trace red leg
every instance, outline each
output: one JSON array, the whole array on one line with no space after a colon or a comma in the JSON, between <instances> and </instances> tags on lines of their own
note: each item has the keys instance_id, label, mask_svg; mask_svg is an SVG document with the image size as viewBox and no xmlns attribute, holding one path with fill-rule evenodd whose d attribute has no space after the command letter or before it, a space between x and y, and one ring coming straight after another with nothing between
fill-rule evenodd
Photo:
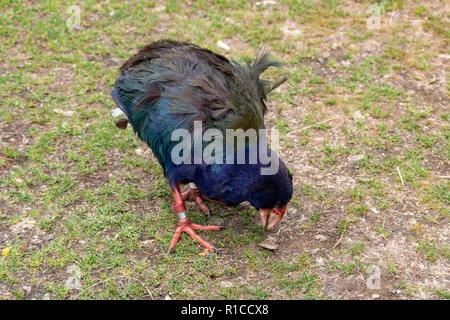
<instances>
[{"instance_id":1,"label":"red leg","mask_svg":"<svg viewBox=\"0 0 450 320\"><path fill-rule=\"evenodd\" d=\"M205 226L196 224L191 222L186 212L186 208L183 202L183 196L179 189L179 183L173 191L173 195L175 200L175 204L173 206L175 213L179 220L178 225L175 232L170 245L168 253L172 253L180 237L182 232L188 233L191 237L199 242L203 246L211 252L215 252L217 250L215 248L197 234L194 230L222 230L222 227L218 226Z\"/></svg>"},{"instance_id":2,"label":"red leg","mask_svg":"<svg viewBox=\"0 0 450 320\"><path fill-rule=\"evenodd\" d=\"M198 188L191 188L187 191L181 194L182 198L182 200L186 200L190 198L190 197L194 197L194 199L197 204L208 217L210 217L210 211L206 204L202 201L205 200L211 202L217 203L222 205L226 205L223 202L211 199L204 195L200 193L200 192Z\"/></svg>"},{"instance_id":3,"label":"red leg","mask_svg":"<svg viewBox=\"0 0 450 320\"><path fill-rule=\"evenodd\" d=\"M200 195L201 199L211 202L215 203L225 206L227 205L223 202L216 200L211 199L206 196L202 194Z\"/></svg>"},{"instance_id":4,"label":"red leg","mask_svg":"<svg viewBox=\"0 0 450 320\"><path fill-rule=\"evenodd\" d=\"M186 200L193 196L199 196L200 194L200 193L199 189L195 188L190 188L189 190L182 193L182 200Z\"/></svg>"}]
</instances>

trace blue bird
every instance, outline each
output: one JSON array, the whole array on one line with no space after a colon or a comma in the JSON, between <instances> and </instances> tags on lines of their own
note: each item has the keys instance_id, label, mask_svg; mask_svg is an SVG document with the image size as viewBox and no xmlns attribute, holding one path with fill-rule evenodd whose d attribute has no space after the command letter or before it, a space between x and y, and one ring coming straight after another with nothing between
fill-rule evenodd
<instances>
[{"instance_id":1,"label":"blue bird","mask_svg":"<svg viewBox=\"0 0 450 320\"><path fill-rule=\"evenodd\" d=\"M209 128L224 136L229 129L245 131L264 129L264 115L267 110L265 102L267 94L284 82L287 78L275 83L260 79L260 75L271 66L278 67L279 63L270 60L268 54L264 53L251 63L240 64L211 51L192 44L167 40L160 40L147 45L123 64L112 91L113 100L128 118L117 121L116 125L124 130L129 122L138 137L148 145L162 167L170 185L175 202L173 209L178 219L178 225L169 248L169 253L173 251L182 233L186 232L211 252L217 251L214 247L198 235L194 230L222 230L221 226L201 226L190 221L183 201L192 197L208 217L210 212L204 201L210 201L231 206L247 201L259 210L262 226L268 230L274 227L282 218L293 192L292 176L287 167L267 145L259 134L256 141L245 140L243 148L233 144L229 152L213 151L213 161L174 161L174 155L187 159L194 154L196 141L195 135L196 123L201 125L200 148L204 152L209 144L203 136ZM176 152L180 146L180 140L173 139L173 134L179 128L195 137L184 144L186 148ZM262 174L262 170L269 168L271 164L261 158L261 151L267 152L267 157L278 162L278 169L272 174ZM194 183L196 187L182 193L180 184ZM237 162L240 151L244 151L244 162ZM226 150L229 140L218 144ZM252 152L258 155L250 161Z\"/></svg>"}]
</instances>

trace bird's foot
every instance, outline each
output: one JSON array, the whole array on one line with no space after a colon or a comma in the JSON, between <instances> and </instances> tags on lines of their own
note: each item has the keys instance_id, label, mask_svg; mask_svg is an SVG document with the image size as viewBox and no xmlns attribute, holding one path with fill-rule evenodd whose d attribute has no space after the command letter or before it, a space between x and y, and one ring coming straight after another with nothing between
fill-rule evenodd
<instances>
[{"instance_id":1,"label":"bird's foot","mask_svg":"<svg viewBox=\"0 0 450 320\"><path fill-rule=\"evenodd\" d=\"M203 201L199 189L195 188L191 188L187 191L182 193L182 200L186 200L192 197L193 197L195 201L200 208L205 214L209 219L211 215L208 207Z\"/></svg>"},{"instance_id":2,"label":"bird's foot","mask_svg":"<svg viewBox=\"0 0 450 320\"><path fill-rule=\"evenodd\" d=\"M185 232L189 234L192 238L196 240L204 247L209 251L213 253L218 250L210 244L197 234L194 230L223 230L223 227L214 225L206 226L200 225L190 222L189 217L185 217L187 218L180 219L177 227L171 242L168 253L172 253L182 233Z\"/></svg>"},{"instance_id":3,"label":"bird's foot","mask_svg":"<svg viewBox=\"0 0 450 320\"><path fill-rule=\"evenodd\" d=\"M211 216L210 211L208 207L204 202L203 200L216 203L223 205L225 205L224 203L216 200L211 199L204 195L200 193L199 189L197 188L191 188L187 191L182 193L182 200L186 200L192 197L193 197L198 206L199 206L208 218Z\"/></svg>"}]
</instances>

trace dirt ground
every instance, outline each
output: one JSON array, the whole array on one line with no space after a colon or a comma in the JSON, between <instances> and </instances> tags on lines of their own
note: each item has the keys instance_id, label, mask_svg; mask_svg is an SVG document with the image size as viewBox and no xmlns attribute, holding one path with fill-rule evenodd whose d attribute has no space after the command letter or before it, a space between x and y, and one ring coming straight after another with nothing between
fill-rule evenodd
<instances>
[{"instance_id":1,"label":"dirt ground","mask_svg":"<svg viewBox=\"0 0 450 320\"><path fill-rule=\"evenodd\" d=\"M9 1L1 3L0 53L0 299L450 299L449 154L449 6L446 1L285 0L273 2L239 1L169 1L150 2L86 1L72 9L63 1ZM226 231L200 233L220 250L220 255L207 254L199 244L184 235L172 255L166 254L176 222L171 209L171 193L160 168L150 150L129 130L117 130L111 112L115 106L109 95L120 65L141 46L161 38L189 41L237 60L253 58L263 47L284 64L283 69L269 70L264 76L275 80L288 73L289 80L269 96L266 125L280 130L280 155L294 174L294 195L282 222L270 232L262 232L256 210L245 204L232 209L210 204L214 216L208 221L192 201L187 206L194 222L226 225Z\"/></svg>"}]
</instances>

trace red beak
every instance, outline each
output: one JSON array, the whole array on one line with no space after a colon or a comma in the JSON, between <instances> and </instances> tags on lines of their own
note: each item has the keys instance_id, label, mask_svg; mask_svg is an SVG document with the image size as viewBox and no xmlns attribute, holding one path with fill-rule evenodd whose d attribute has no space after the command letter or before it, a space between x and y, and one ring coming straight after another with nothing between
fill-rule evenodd
<instances>
[{"instance_id":1,"label":"red beak","mask_svg":"<svg viewBox=\"0 0 450 320\"><path fill-rule=\"evenodd\" d=\"M286 204L282 209L260 209L259 211L260 215L261 223L264 229L268 231L272 229L275 225L279 223L283 216L287 206ZM269 214L270 212L270 216L269 218Z\"/></svg>"}]
</instances>

